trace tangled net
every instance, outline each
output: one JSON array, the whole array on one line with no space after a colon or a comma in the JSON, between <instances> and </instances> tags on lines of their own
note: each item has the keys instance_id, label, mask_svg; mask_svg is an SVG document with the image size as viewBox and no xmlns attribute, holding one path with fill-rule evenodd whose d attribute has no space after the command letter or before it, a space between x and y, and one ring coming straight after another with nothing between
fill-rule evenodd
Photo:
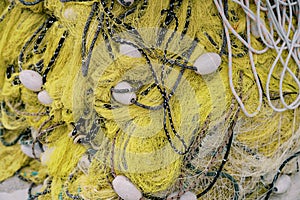
<instances>
[{"instance_id":1,"label":"tangled net","mask_svg":"<svg viewBox=\"0 0 300 200\"><path fill-rule=\"evenodd\" d=\"M142 194L144 199L171 199L170 194L178 192L177 199L190 191L199 199L267 199L274 197L276 184L281 177L294 175L299 171L298 161L300 142L299 115L300 93L299 70L300 66L299 15L300 2L291 0L281 1L237 1L172 0L163 2L142 0L127 6L122 5L123 1L107 0L90 1L78 0L12 0L0 2L0 49L1 127L0 131L2 164L0 168L1 182L13 175L31 183L28 199L120 199L111 182L118 176L122 175L128 178ZM35 71L42 76L42 88L51 98L48 103L43 103L36 93L25 87L19 74L26 70ZM222 59L222 64L215 72L205 75L196 74L195 60L207 52L217 53ZM124 95L133 93L137 96L126 105L119 103L112 93ZM115 87L124 81L133 87L128 90ZM41 191L35 194L31 193L32 187L43 184Z\"/></svg>"}]
</instances>

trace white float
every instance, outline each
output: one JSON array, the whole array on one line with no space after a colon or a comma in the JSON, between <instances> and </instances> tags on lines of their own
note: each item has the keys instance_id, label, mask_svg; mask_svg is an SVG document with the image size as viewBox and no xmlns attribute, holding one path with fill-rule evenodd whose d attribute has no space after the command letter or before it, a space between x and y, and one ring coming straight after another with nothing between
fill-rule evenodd
<instances>
[{"instance_id":1,"label":"white float","mask_svg":"<svg viewBox=\"0 0 300 200\"><path fill-rule=\"evenodd\" d=\"M120 54L128 56L134 58L141 58L142 56L140 52L139 53L138 49L131 45L127 44L120 44L119 49Z\"/></svg>"},{"instance_id":2,"label":"white float","mask_svg":"<svg viewBox=\"0 0 300 200\"><path fill-rule=\"evenodd\" d=\"M291 186L292 181L290 177L291 176L285 175L281 175L276 182L274 186L274 190L273 188L274 193L280 194L284 193L288 192L287 191Z\"/></svg>"},{"instance_id":3,"label":"white float","mask_svg":"<svg viewBox=\"0 0 300 200\"><path fill-rule=\"evenodd\" d=\"M23 153L32 158L34 158L33 152L32 149L32 144L21 144L21 149ZM35 143L35 144L34 148L36 157L39 158L42 152L40 148L38 143Z\"/></svg>"},{"instance_id":4,"label":"white float","mask_svg":"<svg viewBox=\"0 0 300 200\"><path fill-rule=\"evenodd\" d=\"M136 99L136 95L134 92L130 92L122 93L114 91L116 90L127 90L131 91L133 88L128 82L122 81L123 82L119 82L114 88L112 92L112 95L114 99L120 103L125 105L129 105L132 104L131 100L134 99Z\"/></svg>"},{"instance_id":5,"label":"white float","mask_svg":"<svg viewBox=\"0 0 300 200\"><path fill-rule=\"evenodd\" d=\"M44 91L40 91L38 94L38 100L43 104L48 105L52 103L53 101L51 97L50 96L47 91L43 90Z\"/></svg>"},{"instance_id":6,"label":"white float","mask_svg":"<svg viewBox=\"0 0 300 200\"><path fill-rule=\"evenodd\" d=\"M197 196L192 192L188 191L186 192L180 196L180 200L197 200ZM171 199L177 196L178 194L178 192L175 192L171 194L167 197L167 200Z\"/></svg>"},{"instance_id":7,"label":"white float","mask_svg":"<svg viewBox=\"0 0 300 200\"><path fill-rule=\"evenodd\" d=\"M209 52L211 53L205 53L198 57L194 63L194 67L196 67L197 68L196 73L202 75L206 75L215 72L221 64L221 58L217 53L213 53Z\"/></svg>"},{"instance_id":8,"label":"white float","mask_svg":"<svg viewBox=\"0 0 300 200\"><path fill-rule=\"evenodd\" d=\"M53 151L54 153L54 148L52 147L53 148L49 148L45 146L44 145L44 150L45 150L41 155L41 157L40 157L42 165L46 166L48 161L50 160L50 156L51 158Z\"/></svg>"},{"instance_id":9,"label":"white float","mask_svg":"<svg viewBox=\"0 0 300 200\"><path fill-rule=\"evenodd\" d=\"M120 197L124 200L140 200L142 197L142 193L136 188L134 184L130 182L130 181L127 177L120 175L118 177L117 175L113 181L112 180L112 185L114 190L118 195Z\"/></svg>"},{"instance_id":10,"label":"white float","mask_svg":"<svg viewBox=\"0 0 300 200\"><path fill-rule=\"evenodd\" d=\"M34 91L40 91L43 84L42 77L38 72L31 70L24 70L20 72L19 77L20 80L23 85L28 89Z\"/></svg>"}]
</instances>

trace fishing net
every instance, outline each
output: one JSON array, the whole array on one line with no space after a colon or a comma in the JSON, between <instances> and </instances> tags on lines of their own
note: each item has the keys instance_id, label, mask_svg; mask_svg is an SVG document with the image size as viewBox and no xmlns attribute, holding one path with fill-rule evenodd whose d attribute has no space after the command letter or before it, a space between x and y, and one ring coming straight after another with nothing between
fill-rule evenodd
<instances>
[{"instance_id":1,"label":"fishing net","mask_svg":"<svg viewBox=\"0 0 300 200\"><path fill-rule=\"evenodd\" d=\"M41 191L36 194L29 192L28 199L120 199L113 184L116 177L124 176L142 193L143 199L171 199L170 195L176 192L174 199L178 199L191 192L198 199L261 199L276 198L279 192L276 184L284 176L292 178L299 172L298 159L300 143L299 114L300 95L299 68L300 48L299 35L299 2L290 0L284 1L244 1L234 0L226 1L183 0L157 1L139 0L125 6L127 1L41 0L0 1L0 49L1 149L0 182L14 175L35 185L43 184ZM40 91L30 91L21 80L21 73L27 70L38 72L42 77L42 90L49 94L50 101L46 103L40 99ZM196 59L208 53L214 53L222 58L221 65L211 73L201 75L197 72ZM134 93L135 97L126 105L114 97L116 93L123 97ZM123 82L130 85L130 89L118 89L117 85Z\"/></svg>"}]
</instances>

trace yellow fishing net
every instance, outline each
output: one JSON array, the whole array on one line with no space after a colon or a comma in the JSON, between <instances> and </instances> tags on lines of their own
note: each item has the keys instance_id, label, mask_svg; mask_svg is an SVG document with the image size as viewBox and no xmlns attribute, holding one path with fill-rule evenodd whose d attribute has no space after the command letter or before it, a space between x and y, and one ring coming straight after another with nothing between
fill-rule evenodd
<instances>
[{"instance_id":1,"label":"yellow fishing net","mask_svg":"<svg viewBox=\"0 0 300 200\"><path fill-rule=\"evenodd\" d=\"M1 140L0 153L1 157L0 174L1 182L16 173L28 181L43 185L41 193L30 195L31 199L119 199L111 183L117 175L124 175L141 191L144 199L166 199L171 193L192 191L199 199L257 199L265 197L272 188L273 178L284 161L291 156L296 157L300 147L299 108L276 112L269 105L264 94L260 112L255 117L247 117L241 110L232 93L229 82L228 69L228 54L223 22L213 1L199 0L162 1L150 0L137 1L127 8L115 0L85 1L34 0L23 1L6 0L0 2L0 60ZM249 112L254 112L258 104L258 92L252 72L247 49L237 38L231 35L232 59L232 80L236 90ZM279 90L283 91L289 102L294 101L299 93L299 86L292 76L286 76L280 89L279 81L281 73L279 64L270 81L271 102L280 106ZM18 80L22 70L33 70L46 77L41 90L46 90L53 101L45 106L39 101L37 93L29 90ZM208 51L220 54L223 62L216 72L206 75L199 75L193 70L179 66L192 66L196 59ZM270 68L278 53L272 48L265 53L254 55L254 60L261 85L266 85ZM243 9L232 1L223 1L227 4L228 20L239 34L246 36L246 18ZM123 80L134 86L138 104L124 105L112 98L113 88ZM286 165L280 174L292 174L297 172L297 158ZM141 56L135 57L119 51L124 44L134 46ZM36 155L29 158L20 149L25 145L35 147ZM260 38L252 36L252 48L264 49ZM296 62L290 60L289 67L299 78L299 67ZM287 59L289 51L283 51L282 57ZM255 3L250 1L251 8L255 10ZM163 94L169 95L167 104ZM7 144L17 139L16 144ZM262 19L269 20L263 14Z\"/></svg>"}]
</instances>

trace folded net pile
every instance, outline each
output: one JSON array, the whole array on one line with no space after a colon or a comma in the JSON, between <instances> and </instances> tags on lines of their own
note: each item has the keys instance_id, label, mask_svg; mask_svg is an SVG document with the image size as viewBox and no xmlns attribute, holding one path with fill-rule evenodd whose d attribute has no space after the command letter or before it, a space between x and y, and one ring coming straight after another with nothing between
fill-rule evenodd
<instances>
[{"instance_id":1,"label":"folded net pile","mask_svg":"<svg viewBox=\"0 0 300 200\"><path fill-rule=\"evenodd\" d=\"M300 147L299 110L300 28L299 1L243 0L174 0L166 1L144 0L5 0L0 2L0 76L1 99L0 153L1 157L0 182L16 174L22 180L32 183L32 187L43 183L40 193L28 193L29 199L195 199L268 199L276 193L289 192L289 187L284 187L299 170L298 158Z\"/></svg>"}]
</instances>

